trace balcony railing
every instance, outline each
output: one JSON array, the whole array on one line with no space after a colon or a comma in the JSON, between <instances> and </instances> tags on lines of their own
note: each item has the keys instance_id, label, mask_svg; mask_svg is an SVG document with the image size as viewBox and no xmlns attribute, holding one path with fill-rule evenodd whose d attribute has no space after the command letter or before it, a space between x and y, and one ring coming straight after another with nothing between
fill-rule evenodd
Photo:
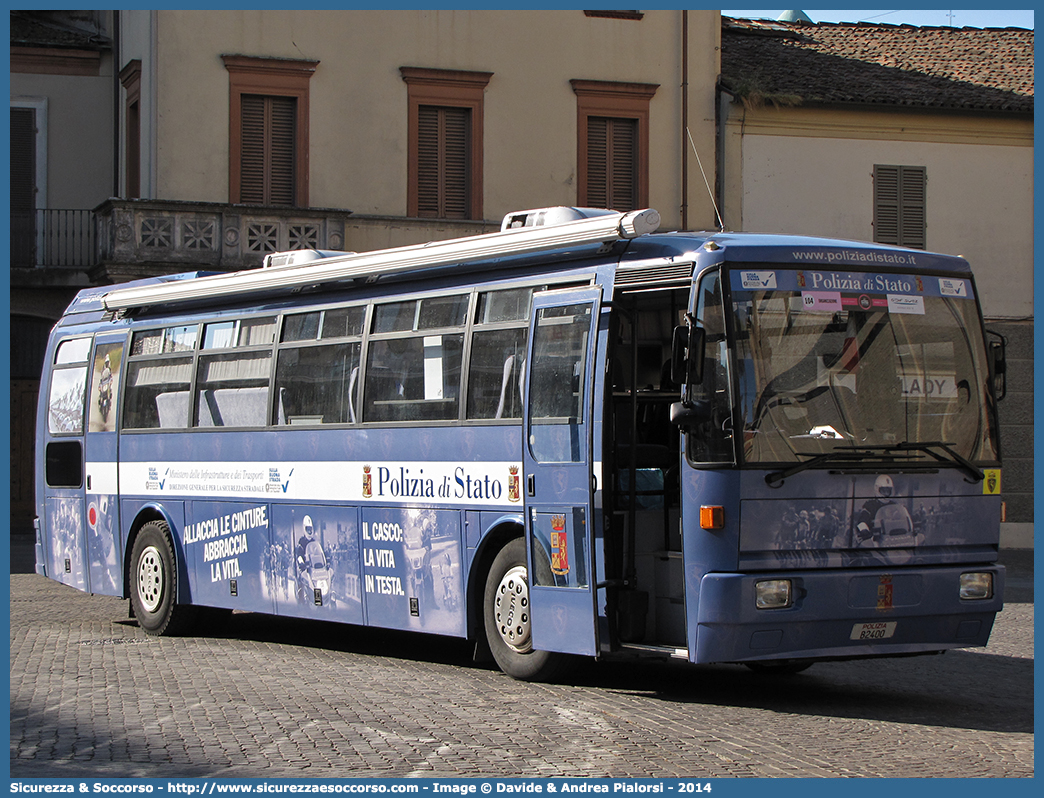
<instances>
[{"instance_id":1,"label":"balcony railing","mask_svg":"<svg viewBox=\"0 0 1044 798\"><path fill-rule=\"evenodd\" d=\"M11 265L16 268L53 267L88 268L96 263L94 214L91 210L77 209L37 209L34 213L11 214Z\"/></svg>"},{"instance_id":2,"label":"balcony railing","mask_svg":"<svg viewBox=\"0 0 1044 798\"><path fill-rule=\"evenodd\" d=\"M16 269L51 268L84 271L92 283L110 283L179 272L199 270L227 272L259 267L267 253L303 248L364 251L494 231L500 225L481 221L421 219L383 216L356 216L346 209L291 208L154 200L126 200L113 198L90 210L39 210L32 214L11 214L11 266ZM36 279L26 272L19 279Z\"/></svg>"}]
</instances>

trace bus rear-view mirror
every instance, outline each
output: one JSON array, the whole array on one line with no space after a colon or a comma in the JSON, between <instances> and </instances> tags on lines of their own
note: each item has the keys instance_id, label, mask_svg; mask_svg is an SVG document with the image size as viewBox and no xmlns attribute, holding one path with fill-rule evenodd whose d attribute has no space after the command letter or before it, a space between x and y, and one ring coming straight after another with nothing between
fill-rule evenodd
<instances>
[{"instance_id":1,"label":"bus rear-view mirror","mask_svg":"<svg viewBox=\"0 0 1044 798\"><path fill-rule=\"evenodd\" d=\"M1000 401L1006 394L1006 341L1005 337L993 331L987 331L989 335L995 338L988 343L990 377L995 397Z\"/></svg>"}]
</instances>

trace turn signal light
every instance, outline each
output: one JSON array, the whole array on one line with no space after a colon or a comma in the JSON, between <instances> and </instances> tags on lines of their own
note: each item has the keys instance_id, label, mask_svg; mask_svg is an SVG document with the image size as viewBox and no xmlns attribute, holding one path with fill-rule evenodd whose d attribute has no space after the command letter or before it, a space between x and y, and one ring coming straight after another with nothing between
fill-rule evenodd
<instances>
[{"instance_id":1,"label":"turn signal light","mask_svg":"<svg viewBox=\"0 0 1044 798\"><path fill-rule=\"evenodd\" d=\"M701 506L700 511L700 523L702 528L706 530L718 530L724 528L724 508L721 506Z\"/></svg>"}]
</instances>

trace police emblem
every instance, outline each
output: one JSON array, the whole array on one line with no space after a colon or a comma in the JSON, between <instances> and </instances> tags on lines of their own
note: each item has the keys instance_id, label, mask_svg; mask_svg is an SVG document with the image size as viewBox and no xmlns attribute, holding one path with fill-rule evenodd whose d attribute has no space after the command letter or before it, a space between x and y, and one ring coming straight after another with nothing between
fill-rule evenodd
<instances>
[{"instance_id":1,"label":"police emblem","mask_svg":"<svg viewBox=\"0 0 1044 798\"><path fill-rule=\"evenodd\" d=\"M568 538L565 529L565 515L553 515L551 519L552 530L551 537L551 571L558 575L565 575L569 573L568 547Z\"/></svg>"},{"instance_id":2,"label":"police emblem","mask_svg":"<svg viewBox=\"0 0 1044 798\"><path fill-rule=\"evenodd\" d=\"M520 501L519 467L516 465L509 466L508 493L508 500L512 502L516 502Z\"/></svg>"},{"instance_id":3,"label":"police emblem","mask_svg":"<svg viewBox=\"0 0 1044 798\"><path fill-rule=\"evenodd\" d=\"M367 465L363 465L363 475L362 494L364 498L372 498L372 483L371 466Z\"/></svg>"},{"instance_id":4,"label":"police emblem","mask_svg":"<svg viewBox=\"0 0 1044 798\"><path fill-rule=\"evenodd\" d=\"M893 608L893 580L891 574L880 576L877 592L877 610L887 610Z\"/></svg>"}]
</instances>

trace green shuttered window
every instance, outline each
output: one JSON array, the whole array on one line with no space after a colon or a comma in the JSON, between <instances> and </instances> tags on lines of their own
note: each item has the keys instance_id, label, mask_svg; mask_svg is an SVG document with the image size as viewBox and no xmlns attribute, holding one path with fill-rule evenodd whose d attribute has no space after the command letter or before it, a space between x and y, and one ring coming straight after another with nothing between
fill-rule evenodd
<instances>
[{"instance_id":1,"label":"green shuttered window","mask_svg":"<svg viewBox=\"0 0 1044 798\"><path fill-rule=\"evenodd\" d=\"M920 249L926 249L926 166L875 165L873 174L874 186L874 242L890 244Z\"/></svg>"}]
</instances>

